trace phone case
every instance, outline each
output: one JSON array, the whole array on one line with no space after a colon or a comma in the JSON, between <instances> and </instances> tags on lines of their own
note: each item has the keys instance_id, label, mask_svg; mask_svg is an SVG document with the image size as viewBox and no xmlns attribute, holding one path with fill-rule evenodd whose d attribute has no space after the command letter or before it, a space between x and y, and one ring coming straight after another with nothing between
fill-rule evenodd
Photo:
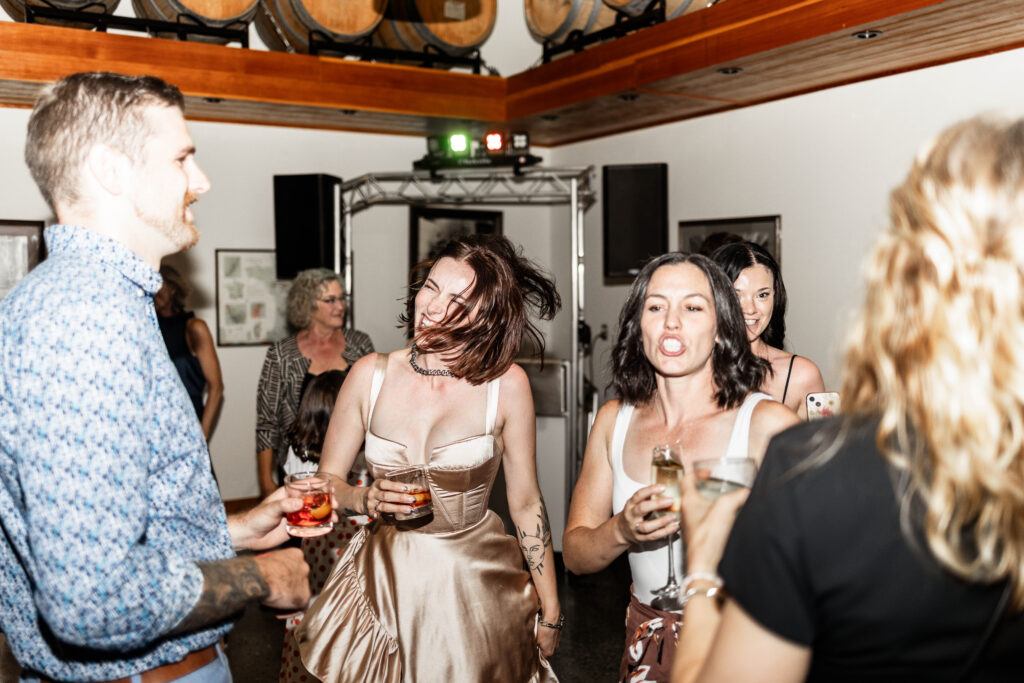
<instances>
[{"instance_id":1,"label":"phone case","mask_svg":"<svg viewBox=\"0 0 1024 683\"><path fill-rule=\"evenodd\" d=\"M808 420L834 416L840 412L840 396L838 392L817 392L806 395L807 416Z\"/></svg>"}]
</instances>

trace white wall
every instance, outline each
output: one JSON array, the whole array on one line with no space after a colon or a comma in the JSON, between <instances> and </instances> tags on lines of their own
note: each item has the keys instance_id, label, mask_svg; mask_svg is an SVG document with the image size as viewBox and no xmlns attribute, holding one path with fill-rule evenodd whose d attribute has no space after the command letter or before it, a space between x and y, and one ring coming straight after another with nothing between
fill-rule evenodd
<instances>
[{"instance_id":1,"label":"white wall","mask_svg":"<svg viewBox=\"0 0 1024 683\"><path fill-rule=\"evenodd\" d=\"M1024 111L1024 94L1013 86L1024 72L1024 51L1017 50L828 90L776 102L555 149L549 162L565 165L626 163L661 162L669 163L670 217L670 248L677 247L676 222L683 220L771 214L782 216L782 269L790 301L787 323L788 347L820 364L828 389L839 389L839 345L849 314L860 302L860 264L877 232L886 224L888 191L902 179L921 143L954 121L989 110L1006 109L1019 115ZM586 213L586 318L595 331L604 322L612 331L629 287L603 285L601 208L599 203ZM595 358L600 387L606 386L610 344L598 342ZM565 228L556 217L553 231Z\"/></svg>"}]
</instances>

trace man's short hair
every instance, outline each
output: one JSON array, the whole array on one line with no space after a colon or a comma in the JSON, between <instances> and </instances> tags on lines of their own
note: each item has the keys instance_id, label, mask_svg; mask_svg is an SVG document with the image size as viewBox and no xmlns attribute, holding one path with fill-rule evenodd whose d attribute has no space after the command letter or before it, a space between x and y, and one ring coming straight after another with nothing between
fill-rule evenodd
<instances>
[{"instance_id":1,"label":"man's short hair","mask_svg":"<svg viewBox=\"0 0 1024 683\"><path fill-rule=\"evenodd\" d=\"M158 78L150 76L129 76L107 72L87 72L70 75L43 89L38 98L29 121L24 159L45 200L55 212L58 205L72 205L80 199L79 174L89 150L97 143L105 144L138 162L149 132L143 113L148 106L159 105L184 109L184 97L178 88Z\"/></svg>"}]
</instances>

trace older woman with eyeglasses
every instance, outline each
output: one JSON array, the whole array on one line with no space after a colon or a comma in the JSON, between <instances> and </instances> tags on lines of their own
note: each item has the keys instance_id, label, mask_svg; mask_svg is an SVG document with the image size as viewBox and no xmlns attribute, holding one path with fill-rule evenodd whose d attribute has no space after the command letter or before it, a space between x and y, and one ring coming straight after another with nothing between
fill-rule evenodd
<instances>
[{"instance_id":1,"label":"older woman with eyeglasses","mask_svg":"<svg viewBox=\"0 0 1024 683\"><path fill-rule=\"evenodd\" d=\"M294 280L288 295L287 311L288 321L298 332L270 346L262 368L257 394L256 444L260 493L262 498L277 488L289 458L287 434L295 420L302 395L311 378L329 370L347 371L360 358L375 350L368 335L358 330L344 329L345 307L344 293L338 274L328 269L317 268L299 272Z\"/></svg>"}]
</instances>

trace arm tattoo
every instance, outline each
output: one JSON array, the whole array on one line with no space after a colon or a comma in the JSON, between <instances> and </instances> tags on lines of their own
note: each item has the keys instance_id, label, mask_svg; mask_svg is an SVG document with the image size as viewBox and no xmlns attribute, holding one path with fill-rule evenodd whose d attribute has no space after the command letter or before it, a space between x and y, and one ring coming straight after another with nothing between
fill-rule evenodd
<instances>
[{"instance_id":1,"label":"arm tattoo","mask_svg":"<svg viewBox=\"0 0 1024 683\"><path fill-rule=\"evenodd\" d=\"M546 559L546 551L551 542L551 533L545 504L541 501L538 516L539 520L535 531L527 531L520 527L519 532L521 548L529 568L541 575L543 574L543 566Z\"/></svg>"},{"instance_id":2,"label":"arm tattoo","mask_svg":"<svg viewBox=\"0 0 1024 683\"><path fill-rule=\"evenodd\" d=\"M248 602L265 597L269 594L269 589L254 560L248 557L239 557L228 560L198 564L204 576L203 590L199 600L189 614L174 628L173 633L184 633L223 620L243 610Z\"/></svg>"}]
</instances>

